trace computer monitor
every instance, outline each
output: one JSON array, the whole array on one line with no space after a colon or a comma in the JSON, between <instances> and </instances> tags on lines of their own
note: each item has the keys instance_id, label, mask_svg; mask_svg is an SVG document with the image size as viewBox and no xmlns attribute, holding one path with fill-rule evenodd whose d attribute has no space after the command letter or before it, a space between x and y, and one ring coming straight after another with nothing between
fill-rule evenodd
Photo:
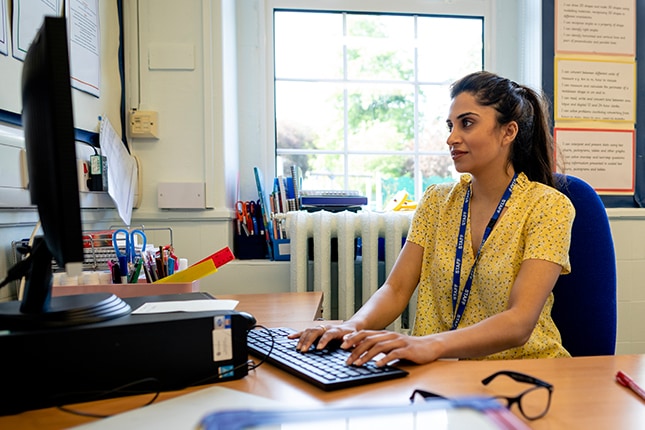
<instances>
[{"instance_id":1,"label":"computer monitor","mask_svg":"<svg viewBox=\"0 0 645 430\"><path fill-rule=\"evenodd\" d=\"M20 329L24 328L77 325L116 318L130 313L129 305L113 294L102 293L57 297L52 297L52 258L69 273L81 274L83 258L82 226L76 165L76 146L74 130L66 20L62 17L45 17L43 24L29 48L25 58L22 73L22 115L29 179L29 190L32 203L36 204L44 236L36 237L26 260L20 263L26 279L23 298L19 301L0 303L0 329L9 328Z\"/></svg>"}]
</instances>

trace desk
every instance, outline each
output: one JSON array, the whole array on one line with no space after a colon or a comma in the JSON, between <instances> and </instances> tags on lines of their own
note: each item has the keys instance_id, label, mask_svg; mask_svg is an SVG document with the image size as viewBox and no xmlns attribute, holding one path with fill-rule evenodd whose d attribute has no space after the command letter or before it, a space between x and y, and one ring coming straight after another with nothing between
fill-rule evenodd
<instances>
[{"instance_id":1,"label":"desk","mask_svg":"<svg viewBox=\"0 0 645 430\"><path fill-rule=\"evenodd\" d=\"M303 321L307 323L317 319L322 318L322 302L323 296L322 292L290 292L286 293L256 294L231 294L227 295L219 294L215 297L219 299L227 299L238 300L239 303L236 309L250 313L256 318L257 323L268 327L287 326L291 324L297 324L302 325Z\"/></svg>"},{"instance_id":2,"label":"desk","mask_svg":"<svg viewBox=\"0 0 645 430\"><path fill-rule=\"evenodd\" d=\"M645 421L645 403L633 393L616 383L614 377L618 369L628 373L640 384L645 385L645 355L624 355L620 356L585 357L565 359L492 361L479 362L461 361L441 361L421 366L404 366L411 374L405 378L331 392L324 392L267 364L263 365L241 380L223 382L218 385L280 401L291 406L317 407L328 404L348 406L349 405L407 404L409 396L414 389L421 388L451 397L466 395L517 394L523 388L511 382L484 387L480 382L484 377L503 369L520 371L548 381L555 386L550 412L543 418L530 423L530 427L537 429L583 428L588 429L631 429L642 428ZM298 296L286 293L265 295L230 295L217 297L240 300L237 309L253 313L260 323L280 322L285 325L317 324L310 319L318 315L321 295L317 293L302 293ZM88 422L94 419L71 415L52 408L48 408L0 418L0 428L29 429L61 429ZM146 402L150 396L133 396L85 404L79 407L93 412L113 413L131 409ZM183 391L161 393L160 401L198 390L205 387L194 387ZM291 306L298 301L308 310L302 314ZM296 320L304 315L309 317L302 321Z\"/></svg>"}]
</instances>

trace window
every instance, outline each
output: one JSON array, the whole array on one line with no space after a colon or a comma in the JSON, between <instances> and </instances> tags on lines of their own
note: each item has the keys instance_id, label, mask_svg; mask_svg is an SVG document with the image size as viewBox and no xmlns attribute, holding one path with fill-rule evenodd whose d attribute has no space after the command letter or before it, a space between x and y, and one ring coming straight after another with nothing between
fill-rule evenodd
<instances>
[{"instance_id":1,"label":"window","mask_svg":"<svg viewBox=\"0 0 645 430\"><path fill-rule=\"evenodd\" d=\"M380 210L398 190L406 190L413 199L419 198L426 187L433 183L454 181L457 177L445 143L447 135L445 120L450 102L448 91L451 83L465 74L484 68L484 20L483 16L427 15L408 13L388 13L275 9L273 13L274 104L277 174L289 175L291 165L299 166L303 174L303 189L356 189L370 198L370 208Z\"/></svg>"}]
</instances>

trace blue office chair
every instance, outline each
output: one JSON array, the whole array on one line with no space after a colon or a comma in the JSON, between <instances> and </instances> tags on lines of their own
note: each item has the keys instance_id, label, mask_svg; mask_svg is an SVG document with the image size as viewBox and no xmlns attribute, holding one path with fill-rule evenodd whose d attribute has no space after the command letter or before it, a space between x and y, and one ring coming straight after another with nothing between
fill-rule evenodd
<instances>
[{"instance_id":1,"label":"blue office chair","mask_svg":"<svg viewBox=\"0 0 645 430\"><path fill-rule=\"evenodd\" d=\"M573 225L570 250L571 274L560 276L554 288L555 300L551 315L561 333L564 347L574 356L611 355L615 353L617 308L616 299L616 264L614 246L609 223L605 208L600 198L590 185L576 177L556 173L556 187L569 198L577 211Z\"/></svg>"}]
</instances>

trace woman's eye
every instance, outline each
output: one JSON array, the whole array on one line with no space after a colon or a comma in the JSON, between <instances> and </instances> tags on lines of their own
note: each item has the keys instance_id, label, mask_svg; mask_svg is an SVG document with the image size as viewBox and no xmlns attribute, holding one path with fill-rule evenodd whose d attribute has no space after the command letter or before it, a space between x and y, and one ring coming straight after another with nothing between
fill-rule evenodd
<instances>
[{"instance_id":1,"label":"woman's eye","mask_svg":"<svg viewBox=\"0 0 645 430\"><path fill-rule=\"evenodd\" d=\"M473 124L473 123L474 122L467 118L465 118L464 120L463 118L462 125L464 127L468 127Z\"/></svg>"},{"instance_id":2,"label":"woman's eye","mask_svg":"<svg viewBox=\"0 0 645 430\"><path fill-rule=\"evenodd\" d=\"M453 124L451 122L447 122L449 123L446 123L447 128L449 132L452 132Z\"/></svg>"}]
</instances>

